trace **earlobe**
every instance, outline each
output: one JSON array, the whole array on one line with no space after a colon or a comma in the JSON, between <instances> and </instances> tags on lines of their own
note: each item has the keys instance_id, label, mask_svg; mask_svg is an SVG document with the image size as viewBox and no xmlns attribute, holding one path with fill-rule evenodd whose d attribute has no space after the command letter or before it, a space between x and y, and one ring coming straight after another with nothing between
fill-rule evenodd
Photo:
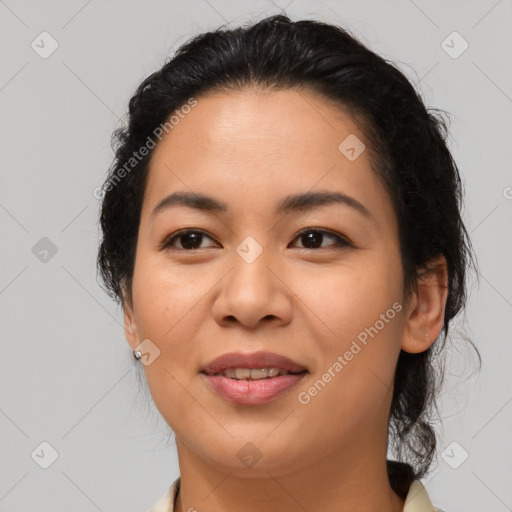
<instances>
[{"instance_id":1,"label":"earlobe","mask_svg":"<svg viewBox=\"0 0 512 512\"><path fill-rule=\"evenodd\" d=\"M433 340L428 333L426 326L423 326L419 328L413 328L416 330L412 331L410 327L404 334L401 348L406 352L411 353L419 353L423 352L429 348L435 340L435 337Z\"/></svg>"},{"instance_id":2,"label":"earlobe","mask_svg":"<svg viewBox=\"0 0 512 512\"><path fill-rule=\"evenodd\" d=\"M433 344L439 335L444 325L444 315L448 293L448 276L446 259L441 255L430 262L428 266L429 270L418 282L417 290L414 294L413 306L406 321L401 347L405 352L418 353L425 351Z\"/></svg>"}]
</instances>

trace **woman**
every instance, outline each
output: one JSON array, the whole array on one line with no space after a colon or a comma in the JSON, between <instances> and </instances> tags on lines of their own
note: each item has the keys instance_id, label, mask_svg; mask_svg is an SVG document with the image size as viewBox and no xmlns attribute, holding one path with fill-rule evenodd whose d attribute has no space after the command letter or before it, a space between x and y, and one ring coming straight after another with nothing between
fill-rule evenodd
<instances>
[{"instance_id":1,"label":"woman","mask_svg":"<svg viewBox=\"0 0 512 512\"><path fill-rule=\"evenodd\" d=\"M458 169L447 147L445 121L428 110L403 74L339 27L313 21L293 22L285 16L273 16L248 27L203 33L180 48L175 56L142 83L129 103L129 126L116 132L116 159L105 182L101 218L103 236L97 262L108 293L123 305L126 337L145 374L155 405L175 434L180 474L152 511L229 511L240 510L425 512L435 510L419 478L425 477L435 453L436 439L430 420L436 389L437 359L452 319L465 305L467 267L473 263L469 238L461 218L462 190Z\"/></svg>"}]
</instances>

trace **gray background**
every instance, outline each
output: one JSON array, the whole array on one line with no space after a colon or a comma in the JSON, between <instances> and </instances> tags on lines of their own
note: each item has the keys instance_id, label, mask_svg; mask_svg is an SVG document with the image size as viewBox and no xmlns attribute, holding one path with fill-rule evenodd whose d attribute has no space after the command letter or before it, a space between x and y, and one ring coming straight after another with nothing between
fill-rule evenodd
<instances>
[{"instance_id":1,"label":"gray background","mask_svg":"<svg viewBox=\"0 0 512 512\"><path fill-rule=\"evenodd\" d=\"M113 158L109 138L137 85L190 36L226 22L236 25L284 10L294 19L307 17L342 24L382 56L396 62L421 91L428 105L448 110L452 116L450 146L464 178L467 207L464 214L480 264L480 285L473 284L466 316L459 323L477 345L483 357L483 368L477 378L469 375L476 362L455 338L441 408L444 419L439 454L434 470L425 481L434 503L450 512L512 511L511 460L512 387L510 383L512 298L511 273L512 178L511 174L512 46L512 1L318 1L255 2L218 0L162 1L28 1L0 0L0 36L2 52L0 91L2 158L0 212L2 232L0 290L2 337L0 423L0 511L142 511L150 508L179 474L173 438L167 436L166 424L141 393L134 359L122 332L122 312L97 285L95 267L98 238L97 218L99 203L93 196ZM457 59L447 54L441 43L456 30L470 45ZM30 46L33 41L48 51L51 41L38 36L45 30L58 42L58 49L45 60ZM39 466L51 462L52 448L40 443L47 442L59 455L47 470Z\"/></svg>"}]
</instances>

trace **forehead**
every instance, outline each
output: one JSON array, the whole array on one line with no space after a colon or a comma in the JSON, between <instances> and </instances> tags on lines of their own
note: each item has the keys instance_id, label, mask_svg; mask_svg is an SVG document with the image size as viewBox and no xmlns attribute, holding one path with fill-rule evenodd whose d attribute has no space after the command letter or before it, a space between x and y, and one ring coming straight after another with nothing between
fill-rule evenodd
<instances>
[{"instance_id":1,"label":"forehead","mask_svg":"<svg viewBox=\"0 0 512 512\"><path fill-rule=\"evenodd\" d=\"M370 156L364 146L364 136L349 115L339 107L311 92L288 89L268 92L249 90L208 94L197 98L197 105L184 115L155 148L151 160L143 208L143 216L148 216L152 207L166 195L176 190L185 190L224 197L229 202L243 196L240 206L259 203L266 208L269 201L293 193L303 193L317 188L338 190L370 203L369 209L389 208L382 185L372 170ZM346 154L346 140L359 154L354 160L353 153Z\"/></svg>"},{"instance_id":2,"label":"forehead","mask_svg":"<svg viewBox=\"0 0 512 512\"><path fill-rule=\"evenodd\" d=\"M261 160L267 158L271 161L283 156L300 160L304 152L313 155L328 152L334 155L338 150L339 142L350 134L356 135L362 140L363 136L349 115L339 107L309 91L292 89L272 91L264 91L257 89L250 89L239 91L210 93L197 99L197 105L179 119L170 132L156 148L154 158L158 159L165 150L181 150L178 158L188 151L187 158L201 158L205 151L209 155L237 158L248 154ZM190 152L199 145L204 150L201 155ZM310 142L304 146L297 146L297 142ZM164 157L173 159L173 155L168 154ZM257 154L257 150L267 149Z\"/></svg>"}]
</instances>

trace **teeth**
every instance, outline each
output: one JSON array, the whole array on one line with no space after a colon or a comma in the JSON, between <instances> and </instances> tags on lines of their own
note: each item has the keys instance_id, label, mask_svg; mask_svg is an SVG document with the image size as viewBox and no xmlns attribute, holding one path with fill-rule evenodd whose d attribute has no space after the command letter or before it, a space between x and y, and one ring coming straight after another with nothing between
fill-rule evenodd
<instances>
[{"instance_id":1,"label":"teeth","mask_svg":"<svg viewBox=\"0 0 512 512\"><path fill-rule=\"evenodd\" d=\"M221 375L230 378L239 380L250 379L256 380L263 379L280 375L287 375L289 372L286 370L281 370L277 368L263 368L259 369L239 368L231 368L218 373L217 375Z\"/></svg>"},{"instance_id":2,"label":"teeth","mask_svg":"<svg viewBox=\"0 0 512 512\"><path fill-rule=\"evenodd\" d=\"M252 374L251 375L252 370L250 369L246 369L239 368L235 369L235 378L238 380L242 379L246 379L250 378Z\"/></svg>"}]
</instances>

